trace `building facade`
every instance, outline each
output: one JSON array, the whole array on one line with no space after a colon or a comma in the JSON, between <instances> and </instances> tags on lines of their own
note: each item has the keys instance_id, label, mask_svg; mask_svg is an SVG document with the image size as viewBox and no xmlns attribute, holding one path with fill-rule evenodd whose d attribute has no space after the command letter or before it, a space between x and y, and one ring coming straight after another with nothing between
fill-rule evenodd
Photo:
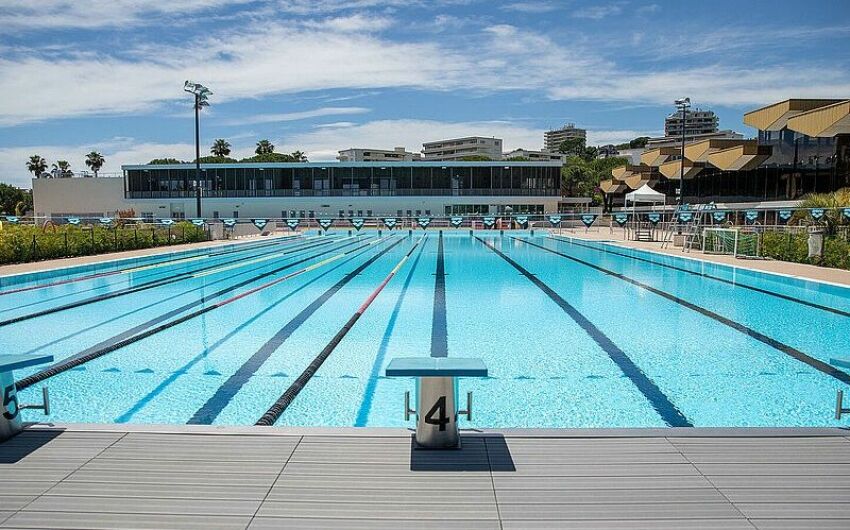
<instances>
[{"instance_id":1,"label":"building facade","mask_svg":"<svg viewBox=\"0 0 850 530\"><path fill-rule=\"evenodd\" d=\"M678 111L670 115L665 118L665 136L677 136L681 137L683 133L683 127L686 136L693 136L703 134L710 134L718 131L719 121L714 112L709 110L706 111L698 109L692 110L686 109L683 116L682 111Z\"/></svg>"},{"instance_id":2,"label":"building facade","mask_svg":"<svg viewBox=\"0 0 850 530\"><path fill-rule=\"evenodd\" d=\"M563 141L570 139L579 138L586 139L586 129L576 128L574 123L568 123L561 128L544 132L544 145L543 150L551 152L557 152L560 145Z\"/></svg>"},{"instance_id":3,"label":"building facade","mask_svg":"<svg viewBox=\"0 0 850 530\"><path fill-rule=\"evenodd\" d=\"M548 213L557 211L560 198L560 162L425 162L385 164L372 162L318 163L272 163L202 164L202 218L239 217L243 218L336 217L445 215L465 213L503 213L508 206L515 213ZM192 164L123 166L124 177L109 179L34 179L35 215L46 217L115 215L118 211L132 211L135 217L162 218L195 217L195 170Z\"/></svg>"},{"instance_id":4,"label":"building facade","mask_svg":"<svg viewBox=\"0 0 850 530\"><path fill-rule=\"evenodd\" d=\"M567 156L558 152L540 151L528 150L520 148L503 154L503 159L508 160L515 158L526 158L532 161L550 161L564 163L566 160Z\"/></svg>"},{"instance_id":5,"label":"building facade","mask_svg":"<svg viewBox=\"0 0 850 530\"><path fill-rule=\"evenodd\" d=\"M731 130L722 130L709 133L704 133L692 135L685 134L685 142L696 142L711 139L735 139L739 140L743 139L743 134ZM677 136L673 136L653 137L648 139L646 145L646 149L653 149L669 147L681 146L682 140L681 133Z\"/></svg>"},{"instance_id":6,"label":"building facade","mask_svg":"<svg viewBox=\"0 0 850 530\"><path fill-rule=\"evenodd\" d=\"M421 153L409 152L403 147L396 147L392 150L388 150L361 148L351 148L339 151L337 158L340 162L389 162L412 161L421 159Z\"/></svg>"},{"instance_id":7,"label":"building facade","mask_svg":"<svg viewBox=\"0 0 850 530\"><path fill-rule=\"evenodd\" d=\"M423 143L423 150L424 160L433 161L459 161L471 156L486 157L492 160L502 160L502 139L487 137L474 136L468 137L442 140Z\"/></svg>"}]
</instances>

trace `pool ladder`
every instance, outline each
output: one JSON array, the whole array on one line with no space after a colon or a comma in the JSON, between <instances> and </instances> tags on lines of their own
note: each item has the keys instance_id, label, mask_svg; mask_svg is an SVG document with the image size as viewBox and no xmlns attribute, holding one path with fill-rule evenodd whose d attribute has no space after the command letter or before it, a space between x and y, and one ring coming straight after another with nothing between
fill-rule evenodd
<instances>
[{"instance_id":1,"label":"pool ladder","mask_svg":"<svg viewBox=\"0 0 850 530\"><path fill-rule=\"evenodd\" d=\"M850 408L843 408L843 391L838 389L836 397L835 419L840 420L843 414L847 414L850 413Z\"/></svg>"}]
</instances>

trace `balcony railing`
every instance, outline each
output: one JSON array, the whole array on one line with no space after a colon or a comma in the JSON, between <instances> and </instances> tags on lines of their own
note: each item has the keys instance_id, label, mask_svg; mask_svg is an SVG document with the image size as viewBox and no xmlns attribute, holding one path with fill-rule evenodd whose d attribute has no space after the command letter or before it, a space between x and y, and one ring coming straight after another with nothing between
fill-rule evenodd
<instances>
[{"instance_id":1,"label":"balcony railing","mask_svg":"<svg viewBox=\"0 0 850 530\"><path fill-rule=\"evenodd\" d=\"M202 190L202 196L206 198L243 198L250 197L263 198L286 197L387 197L412 196L560 196L560 189L526 189L483 188L479 189L396 189L392 190L380 189L349 189L315 190L311 189L297 190L286 189L268 190ZM128 191L126 197L132 199L195 198L195 191L173 190L175 191Z\"/></svg>"}]
</instances>

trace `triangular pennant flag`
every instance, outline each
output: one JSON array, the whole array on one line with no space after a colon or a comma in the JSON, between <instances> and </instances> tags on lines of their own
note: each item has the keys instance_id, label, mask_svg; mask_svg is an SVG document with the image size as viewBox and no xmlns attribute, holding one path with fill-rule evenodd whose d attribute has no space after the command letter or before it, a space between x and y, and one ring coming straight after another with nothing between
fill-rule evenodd
<instances>
[{"instance_id":1,"label":"triangular pennant flag","mask_svg":"<svg viewBox=\"0 0 850 530\"><path fill-rule=\"evenodd\" d=\"M363 227L365 223L363 218L352 218L350 221L352 226L358 231L363 228Z\"/></svg>"},{"instance_id":2,"label":"triangular pennant flag","mask_svg":"<svg viewBox=\"0 0 850 530\"><path fill-rule=\"evenodd\" d=\"M386 227L391 230L395 227L397 223L397 219L395 218L385 218L384 217L383 222Z\"/></svg>"},{"instance_id":3,"label":"triangular pennant flag","mask_svg":"<svg viewBox=\"0 0 850 530\"><path fill-rule=\"evenodd\" d=\"M165 226L169 226L174 224L174 220L172 219L160 219L159 223Z\"/></svg>"},{"instance_id":4,"label":"triangular pennant flag","mask_svg":"<svg viewBox=\"0 0 850 530\"><path fill-rule=\"evenodd\" d=\"M459 228L463 222L463 218L461 217L452 217L450 221L451 225L456 228Z\"/></svg>"},{"instance_id":5,"label":"triangular pennant flag","mask_svg":"<svg viewBox=\"0 0 850 530\"><path fill-rule=\"evenodd\" d=\"M286 220L286 224L291 230L295 230L299 225L300 224L300 220L296 218L291 218Z\"/></svg>"},{"instance_id":6,"label":"triangular pennant flag","mask_svg":"<svg viewBox=\"0 0 850 530\"><path fill-rule=\"evenodd\" d=\"M715 211L712 215L714 220L717 222L721 222L725 220L727 216L727 213L722 211Z\"/></svg>"},{"instance_id":7,"label":"triangular pennant flag","mask_svg":"<svg viewBox=\"0 0 850 530\"><path fill-rule=\"evenodd\" d=\"M268 221L265 219L252 219L252 222L258 229L263 230L267 224Z\"/></svg>"},{"instance_id":8,"label":"triangular pennant flag","mask_svg":"<svg viewBox=\"0 0 850 530\"><path fill-rule=\"evenodd\" d=\"M648 213L647 216L648 221L654 225L657 225L661 218L660 214L658 213Z\"/></svg>"},{"instance_id":9,"label":"triangular pennant flag","mask_svg":"<svg viewBox=\"0 0 850 530\"><path fill-rule=\"evenodd\" d=\"M68 217L67 220L68 224L74 225L78 225L81 223L81 219L77 217Z\"/></svg>"},{"instance_id":10,"label":"triangular pennant flag","mask_svg":"<svg viewBox=\"0 0 850 530\"><path fill-rule=\"evenodd\" d=\"M793 215L793 211L791 210L780 210L778 214L779 219L784 222L786 222L791 219Z\"/></svg>"},{"instance_id":11,"label":"triangular pennant flag","mask_svg":"<svg viewBox=\"0 0 850 530\"><path fill-rule=\"evenodd\" d=\"M332 225L334 220L330 219L321 219L319 220L318 221L319 225L325 230L327 231Z\"/></svg>"},{"instance_id":12,"label":"triangular pennant flag","mask_svg":"<svg viewBox=\"0 0 850 530\"><path fill-rule=\"evenodd\" d=\"M20 220L18 216L6 216L6 220L10 223L15 224L19 223L19 219Z\"/></svg>"},{"instance_id":13,"label":"triangular pennant flag","mask_svg":"<svg viewBox=\"0 0 850 530\"><path fill-rule=\"evenodd\" d=\"M628 220L628 215L623 213L619 213L614 215L614 219L616 223L620 226L623 226Z\"/></svg>"},{"instance_id":14,"label":"triangular pennant flag","mask_svg":"<svg viewBox=\"0 0 850 530\"><path fill-rule=\"evenodd\" d=\"M678 217L679 221L683 222L687 222L691 221L693 217L691 213L689 212L679 212Z\"/></svg>"},{"instance_id":15,"label":"triangular pennant flag","mask_svg":"<svg viewBox=\"0 0 850 530\"><path fill-rule=\"evenodd\" d=\"M596 214L586 214L581 216L581 220L584 225L589 228L592 225L596 218Z\"/></svg>"},{"instance_id":16,"label":"triangular pennant flag","mask_svg":"<svg viewBox=\"0 0 850 530\"><path fill-rule=\"evenodd\" d=\"M205 220L203 219L192 219L191 222L194 226L200 227L204 225L205 224Z\"/></svg>"},{"instance_id":17,"label":"triangular pennant flag","mask_svg":"<svg viewBox=\"0 0 850 530\"><path fill-rule=\"evenodd\" d=\"M815 208L810 211L811 216L815 221L820 220L824 215L824 209L822 208Z\"/></svg>"},{"instance_id":18,"label":"triangular pennant flag","mask_svg":"<svg viewBox=\"0 0 850 530\"><path fill-rule=\"evenodd\" d=\"M108 225L112 223L113 219L108 217L104 217L99 219L99 222L104 225Z\"/></svg>"},{"instance_id":19,"label":"triangular pennant flag","mask_svg":"<svg viewBox=\"0 0 850 530\"><path fill-rule=\"evenodd\" d=\"M745 220L750 223L751 223L755 222L758 218L759 214L758 211L754 210L748 210L745 214Z\"/></svg>"},{"instance_id":20,"label":"triangular pennant flag","mask_svg":"<svg viewBox=\"0 0 850 530\"><path fill-rule=\"evenodd\" d=\"M489 228L491 228L495 225L496 221L496 217L484 217L482 220L484 225Z\"/></svg>"},{"instance_id":21,"label":"triangular pennant flag","mask_svg":"<svg viewBox=\"0 0 850 530\"><path fill-rule=\"evenodd\" d=\"M226 227L231 228L235 226L237 222L236 219L228 218L222 220L223 223Z\"/></svg>"},{"instance_id":22,"label":"triangular pennant flag","mask_svg":"<svg viewBox=\"0 0 850 530\"><path fill-rule=\"evenodd\" d=\"M554 226L560 225L562 221L562 216L558 215L550 215L548 219L551 225Z\"/></svg>"},{"instance_id":23,"label":"triangular pennant flag","mask_svg":"<svg viewBox=\"0 0 850 530\"><path fill-rule=\"evenodd\" d=\"M431 221L430 217L421 217L417 219L417 223L421 228L425 229L429 226Z\"/></svg>"},{"instance_id":24,"label":"triangular pennant flag","mask_svg":"<svg viewBox=\"0 0 850 530\"><path fill-rule=\"evenodd\" d=\"M515 222L521 226L523 226L527 225L528 221L528 217L526 216L518 216L516 217L515 218Z\"/></svg>"}]
</instances>

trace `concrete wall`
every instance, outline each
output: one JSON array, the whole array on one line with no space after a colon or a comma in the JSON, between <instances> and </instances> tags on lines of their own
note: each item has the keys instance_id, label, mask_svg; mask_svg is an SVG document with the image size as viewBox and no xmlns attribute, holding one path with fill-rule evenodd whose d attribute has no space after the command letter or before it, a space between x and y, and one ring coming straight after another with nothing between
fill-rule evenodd
<instances>
[{"instance_id":1,"label":"concrete wall","mask_svg":"<svg viewBox=\"0 0 850 530\"><path fill-rule=\"evenodd\" d=\"M410 209L412 215L425 215L428 210L432 216L445 215L446 205L489 205L491 213L496 213L498 205L542 204L547 213L557 213L560 197L492 196L474 197L450 196L395 196L391 197L280 197L258 198L204 198L202 202L202 217L213 218L216 211L220 218L236 217L247 218L275 218L301 215L302 210L307 217L312 210L316 216L338 217L340 209L347 216L368 216L370 209L373 216L397 216L400 209L404 217ZM137 199L125 200L123 178L69 178L65 179L33 179L34 209L37 216L62 216L71 215L85 217L113 216L119 210L133 209L138 217L148 215L158 218L178 217L182 214L190 218L196 216L195 199Z\"/></svg>"}]
</instances>

